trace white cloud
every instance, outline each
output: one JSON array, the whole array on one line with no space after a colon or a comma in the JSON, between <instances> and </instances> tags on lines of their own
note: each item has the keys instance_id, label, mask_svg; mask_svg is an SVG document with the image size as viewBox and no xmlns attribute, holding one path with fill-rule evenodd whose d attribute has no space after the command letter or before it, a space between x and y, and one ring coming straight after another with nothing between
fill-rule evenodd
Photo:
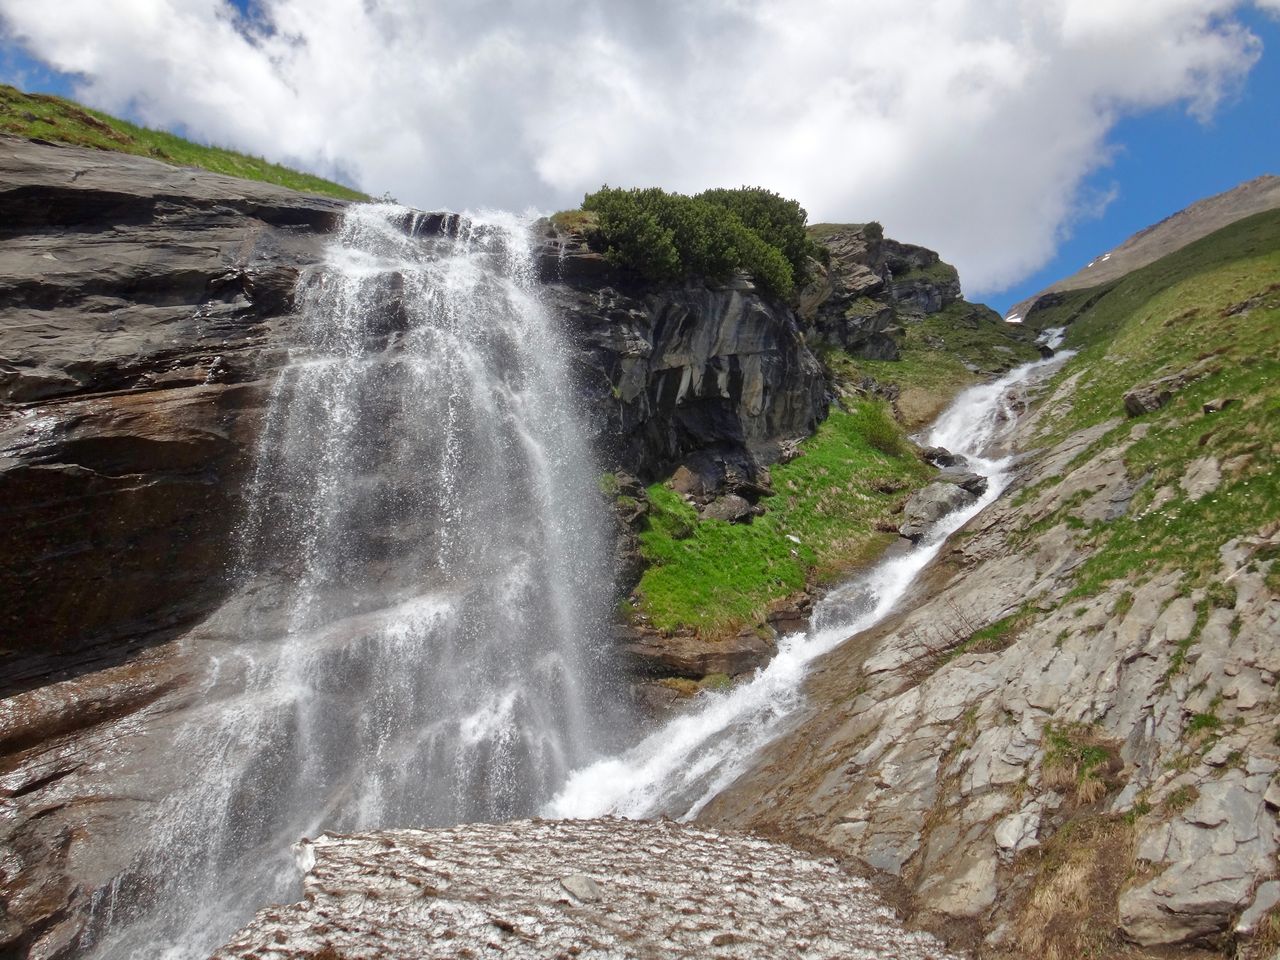
<instances>
[{"instance_id":1,"label":"white cloud","mask_svg":"<svg viewBox=\"0 0 1280 960\"><path fill-rule=\"evenodd\" d=\"M77 95L102 109L131 112L152 125L184 124L193 136L353 179L364 188L422 206L566 207L603 182L694 190L714 185L761 184L802 200L814 220L881 220L892 235L933 246L959 265L969 291L996 290L1048 261L1062 228L1098 199L1080 195L1083 178L1108 160L1107 135L1121 115L1177 102L1204 118L1240 84L1260 53L1260 43L1231 16L1244 0L721 0L620 3L601 0L263 0L247 21L224 0L0 0L7 31L34 55L83 79ZM1280 10L1280 0L1255 0L1261 8Z\"/></svg>"}]
</instances>

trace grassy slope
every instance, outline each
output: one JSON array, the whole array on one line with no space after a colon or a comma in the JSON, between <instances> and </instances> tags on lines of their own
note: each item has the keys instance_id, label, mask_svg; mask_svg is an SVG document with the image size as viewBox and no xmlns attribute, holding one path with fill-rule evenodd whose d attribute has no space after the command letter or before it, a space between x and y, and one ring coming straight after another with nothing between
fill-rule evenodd
<instances>
[{"instance_id":1,"label":"grassy slope","mask_svg":"<svg viewBox=\"0 0 1280 960\"><path fill-rule=\"evenodd\" d=\"M882 403L866 401L853 404L848 411L836 410L802 446L804 456L771 469L775 495L761 501L768 513L749 524L730 524L714 520L698 520L695 510L661 483L649 488L651 507L649 527L641 536L643 554L650 565L638 586L639 610L660 630L691 626L707 637L720 636L762 619L767 602L803 589L807 583L824 582L875 556L894 535L876 532L874 522L887 516L902 494L876 492L875 487L919 485L932 471L918 460Z\"/></svg>"},{"instance_id":2,"label":"grassy slope","mask_svg":"<svg viewBox=\"0 0 1280 960\"><path fill-rule=\"evenodd\" d=\"M219 148L202 146L168 133L146 129L56 96L24 93L10 86L0 85L0 132L30 138L151 157L177 165L198 167L221 174L270 183L300 191L354 200L367 200L368 196L344 186L254 157Z\"/></svg>"},{"instance_id":3,"label":"grassy slope","mask_svg":"<svg viewBox=\"0 0 1280 960\"><path fill-rule=\"evenodd\" d=\"M1208 583L1217 567L1217 550L1229 538L1254 534L1280 520L1280 474L1273 466L1280 449L1280 210L1249 217L1105 287L1075 293L1062 310L1080 312L1069 331L1068 344L1081 350L1059 376L1081 375L1072 410L1044 428L1046 442L1120 415L1123 422L1081 457L1124 438L1135 422L1123 417L1122 397L1131 387L1210 358L1217 371L1178 392L1166 407L1138 419L1149 424L1149 433L1129 449L1125 463L1132 478L1149 477L1124 518L1092 528L1094 552L1081 570L1077 595L1090 596L1103 582L1120 577L1146 577L1163 568L1182 567L1194 583ZM1221 487L1196 502L1189 499L1177 484L1192 460L1212 455L1225 465ZM1204 415L1201 405L1217 397L1234 397L1239 401L1220 413ZM1149 511L1154 497L1162 488L1175 494L1168 503Z\"/></svg>"},{"instance_id":4,"label":"grassy slope","mask_svg":"<svg viewBox=\"0 0 1280 960\"><path fill-rule=\"evenodd\" d=\"M824 351L823 359L839 380L855 383L863 377L870 376L880 382L897 384L901 390L899 409L908 429L915 430L932 420L958 391L1011 367L1038 358L1039 354L1024 331L987 318L987 310L961 301L950 305L942 311L919 320L906 320L901 341L901 359L896 361L862 360L836 350ZM966 364L978 369L976 374Z\"/></svg>"}]
</instances>

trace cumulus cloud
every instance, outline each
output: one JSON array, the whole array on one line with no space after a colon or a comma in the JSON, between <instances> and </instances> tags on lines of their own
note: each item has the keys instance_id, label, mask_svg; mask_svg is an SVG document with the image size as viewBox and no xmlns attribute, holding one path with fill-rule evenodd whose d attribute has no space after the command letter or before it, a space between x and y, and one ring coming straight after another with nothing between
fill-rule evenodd
<instances>
[{"instance_id":1,"label":"cumulus cloud","mask_svg":"<svg viewBox=\"0 0 1280 960\"><path fill-rule=\"evenodd\" d=\"M1108 161L1108 133L1124 114L1177 103L1203 119L1237 89L1260 54L1260 42L1233 17L1244 0L716 0L632 3L586 0L259 0L244 15L226 0L0 0L0 17L10 38L47 63L80 78L76 95L96 106L325 173L423 207L563 207L600 185L656 185L690 192L715 185L761 184L802 200L813 220L881 220L891 235L936 247L959 266L971 294L1003 288L1048 261L1065 226L1098 200L1081 194L1085 177ZM1280 9L1280 0L1254 0L1259 8Z\"/></svg>"}]
</instances>

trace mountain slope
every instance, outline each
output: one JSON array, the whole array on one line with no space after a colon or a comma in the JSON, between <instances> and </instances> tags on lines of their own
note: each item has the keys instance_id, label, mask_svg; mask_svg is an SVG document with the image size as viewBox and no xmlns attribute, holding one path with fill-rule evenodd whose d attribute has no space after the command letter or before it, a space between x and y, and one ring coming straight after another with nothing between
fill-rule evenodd
<instances>
[{"instance_id":1,"label":"mountain slope","mask_svg":"<svg viewBox=\"0 0 1280 960\"><path fill-rule=\"evenodd\" d=\"M1280 210L1247 218L1107 285L1075 293L1069 342L1079 349L1018 429L1018 446L1031 449L1011 490L966 528L927 576L920 603L869 635L853 638L823 662L808 687L812 714L702 814L709 824L756 830L852 855L896 879L915 919L974 949L978 957L1271 957L1280 923L1273 900L1280 764L1276 686L1280 671L1280 483L1272 466L1280 446Z\"/></svg>"},{"instance_id":2,"label":"mountain slope","mask_svg":"<svg viewBox=\"0 0 1280 960\"><path fill-rule=\"evenodd\" d=\"M1230 224L1260 212L1280 208L1280 176L1264 175L1220 194L1202 200L1133 235L1116 248L1100 255L1076 273L1051 285L1036 295L1015 305L1006 316L1020 318L1041 326L1046 325L1028 315L1043 300L1050 306L1055 298L1051 295L1093 287L1116 280Z\"/></svg>"},{"instance_id":3,"label":"mountain slope","mask_svg":"<svg viewBox=\"0 0 1280 960\"><path fill-rule=\"evenodd\" d=\"M349 187L238 152L197 144L172 134L144 128L57 96L25 93L11 86L0 84L0 132L35 140L53 142L149 157L180 166L195 166L217 173L269 183L299 191L351 200L367 200L366 195Z\"/></svg>"}]
</instances>

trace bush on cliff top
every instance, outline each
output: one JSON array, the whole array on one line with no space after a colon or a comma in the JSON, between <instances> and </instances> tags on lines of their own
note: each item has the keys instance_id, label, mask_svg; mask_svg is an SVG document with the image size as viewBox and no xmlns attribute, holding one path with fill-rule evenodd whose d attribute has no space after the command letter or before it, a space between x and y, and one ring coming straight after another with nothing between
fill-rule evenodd
<instances>
[{"instance_id":1,"label":"bush on cliff top","mask_svg":"<svg viewBox=\"0 0 1280 960\"><path fill-rule=\"evenodd\" d=\"M761 188L717 189L691 197L654 188L624 189L606 186L584 198L581 214L559 213L554 222L585 233L589 242L603 250L610 261L655 282L674 282L694 275L722 281L740 269L751 275L764 293L784 299L791 295L797 282L805 282L808 259L819 254L819 246L805 233L806 211L796 202Z\"/></svg>"}]
</instances>

